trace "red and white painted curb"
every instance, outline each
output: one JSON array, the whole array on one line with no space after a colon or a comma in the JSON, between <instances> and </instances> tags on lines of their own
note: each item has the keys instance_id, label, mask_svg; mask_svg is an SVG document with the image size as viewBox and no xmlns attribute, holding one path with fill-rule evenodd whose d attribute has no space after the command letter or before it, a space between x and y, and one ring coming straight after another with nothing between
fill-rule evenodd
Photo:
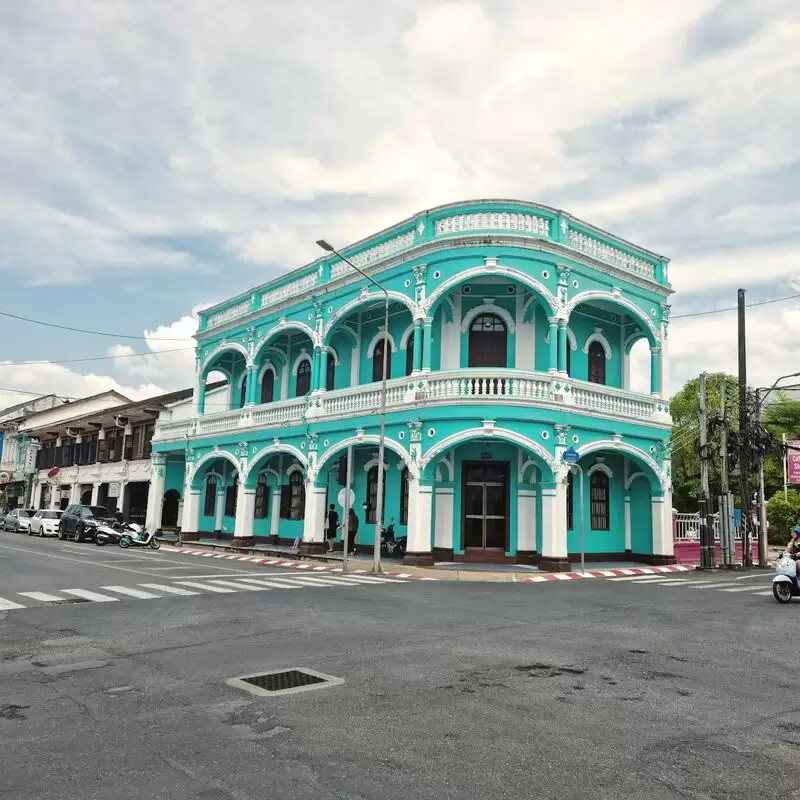
<instances>
[{"instance_id":1,"label":"red and white painted curb","mask_svg":"<svg viewBox=\"0 0 800 800\"><path fill-rule=\"evenodd\" d=\"M266 566L298 569L313 572L342 573L342 566L316 565L311 562L269 558L222 553L211 551L186 549L184 546L179 548L161 549L155 551L164 554L181 554L233 561L254 563ZM419 576L401 572L382 572L381 574L387 577L393 577L408 580L436 581L436 578ZM363 569L348 569L348 574L369 574L371 570Z\"/></svg>"},{"instance_id":2,"label":"red and white painted curb","mask_svg":"<svg viewBox=\"0 0 800 800\"><path fill-rule=\"evenodd\" d=\"M648 575L693 571L695 567L684 565L589 570L582 572L575 571L562 573L526 574L515 573L517 583L536 583L597 578L607 578L627 576ZM271 567L289 568L313 572L342 573L342 567L331 565L316 565L312 562L223 553L213 551L188 549L184 547L178 548L165 548L155 551L164 554L180 554L258 564ZM414 575L403 572L383 572L385 576L409 580L436 581L437 578ZM370 573L367 569L350 570L353 574Z\"/></svg>"},{"instance_id":3,"label":"red and white painted curb","mask_svg":"<svg viewBox=\"0 0 800 800\"><path fill-rule=\"evenodd\" d=\"M582 572L549 573L538 575L532 575L521 578L519 582L533 583L595 578L608 578L625 576L648 575L692 571L693 567L682 565L671 565L667 566L605 569L601 570L589 570Z\"/></svg>"}]
</instances>

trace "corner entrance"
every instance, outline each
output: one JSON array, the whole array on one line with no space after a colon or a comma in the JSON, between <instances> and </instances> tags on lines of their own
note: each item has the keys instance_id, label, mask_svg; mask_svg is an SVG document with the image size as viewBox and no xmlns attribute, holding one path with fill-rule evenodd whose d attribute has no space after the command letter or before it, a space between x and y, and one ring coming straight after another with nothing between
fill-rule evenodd
<instances>
[{"instance_id":1,"label":"corner entrance","mask_svg":"<svg viewBox=\"0 0 800 800\"><path fill-rule=\"evenodd\" d=\"M509 462L464 462L462 466L462 527L465 555L468 560L505 560L505 554L509 546Z\"/></svg>"}]
</instances>

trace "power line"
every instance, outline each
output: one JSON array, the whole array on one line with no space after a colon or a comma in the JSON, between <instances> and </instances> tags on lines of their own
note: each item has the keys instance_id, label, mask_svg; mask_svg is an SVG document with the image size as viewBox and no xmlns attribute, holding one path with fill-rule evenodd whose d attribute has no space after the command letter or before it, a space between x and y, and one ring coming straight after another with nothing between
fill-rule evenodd
<instances>
[{"instance_id":1,"label":"power line","mask_svg":"<svg viewBox=\"0 0 800 800\"><path fill-rule=\"evenodd\" d=\"M187 337L174 338L150 337L141 335L123 334L111 332L106 332L67 326L35 319L2 311L0 311L0 316L52 328L93 335L127 339L135 339L151 341L187 341Z\"/></svg>"},{"instance_id":2,"label":"power line","mask_svg":"<svg viewBox=\"0 0 800 800\"><path fill-rule=\"evenodd\" d=\"M739 310L737 306L733 306L724 308L670 316L670 320L703 316ZM788 296L746 304L746 308L756 307L800 298L800 294L794 294Z\"/></svg>"},{"instance_id":3,"label":"power line","mask_svg":"<svg viewBox=\"0 0 800 800\"><path fill-rule=\"evenodd\" d=\"M52 364L56 365L105 360L114 360L120 358L147 357L157 356L168 353L193 351L194 347L177 348L160 351L149 351L145 353L134 353L93 357L87 357L74 359L54 360L47 360L5 363L0 361L0 368L5 367L35 366L38 365L48 365Z\"/></svg>"}]
</instances>

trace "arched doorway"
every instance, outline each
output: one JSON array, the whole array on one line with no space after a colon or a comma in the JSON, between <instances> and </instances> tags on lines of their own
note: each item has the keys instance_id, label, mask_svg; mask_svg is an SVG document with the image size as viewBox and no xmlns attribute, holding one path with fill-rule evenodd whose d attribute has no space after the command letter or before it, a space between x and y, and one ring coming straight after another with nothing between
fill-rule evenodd
<instances>
[{"instance_id":1,"label":"arched doorway","mask_svg":"<svg viewBox=\"0 0 800 800\"><path fill-rule=\"evenodd\" d=\"M180 497L180 493L174 489L169 489L164 495L162 505L162 527L167 528L177 527L178 519Z\"/></svg>"},{"instance_id":2,"label":"arched doorway","mask_svg":"<svg viewBox=\"0 0 800 800\"><path fill-rule=\"evenodd\" d=\"M507 342L507 329L503 320L496 314L487 313L478 315L471 323L470 327L468 345L468 366L479 368L506 368L508 363Z\"/></svg>"}]
</instances>

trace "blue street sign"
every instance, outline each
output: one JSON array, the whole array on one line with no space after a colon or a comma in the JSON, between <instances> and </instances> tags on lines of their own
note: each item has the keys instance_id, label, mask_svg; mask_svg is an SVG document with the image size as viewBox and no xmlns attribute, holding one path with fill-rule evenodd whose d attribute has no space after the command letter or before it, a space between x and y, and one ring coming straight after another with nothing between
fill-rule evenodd
<instances>
[{"instance_id":1,"label":"blue street sign","mask_svg":"<svg viewBox=\"0 0 800 800\"><path fill-rule=\"evenodd\" d=\"M570 464L576 463L579 459L579 455L577 451L570 445L564 452L562 457L564 462Z\"/></svg>"}]
</instances>

